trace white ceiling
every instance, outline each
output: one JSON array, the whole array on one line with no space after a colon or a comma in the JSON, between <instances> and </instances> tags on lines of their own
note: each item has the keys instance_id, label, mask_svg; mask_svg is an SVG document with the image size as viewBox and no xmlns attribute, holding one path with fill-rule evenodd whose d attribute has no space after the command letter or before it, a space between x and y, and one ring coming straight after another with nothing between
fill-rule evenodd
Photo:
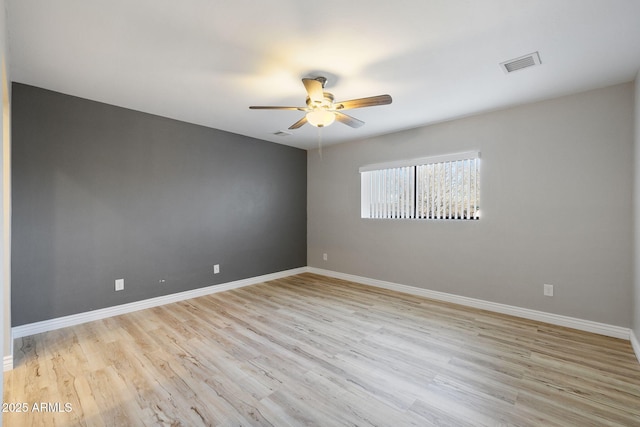
<instances>
[{"instance_id":1,"label":"white ceiling","mask_svg":"<svg viewBox=\"0 0 640 427\"><path fill-rule=\"evenodd\" d=\"M640 0L329 0L319 1L281 0L260 1L252 0L7 0L10 58L10 76L13 81L305 149L317 146L319 130L307 124L284 138L272 134L285 129L302 117L303 112L248 110L248 105L304 105L306 94L300 78L322 74L330 78L326 89L341 100L384 94L394 97L391 105L352 110L348 113L367 123L357 130L338 123L321 130L324 145L416 127L449 119L633 80L640 67ZM539 50L542 65L506 75L497 64Z\"/></svg>"}]
</instances>

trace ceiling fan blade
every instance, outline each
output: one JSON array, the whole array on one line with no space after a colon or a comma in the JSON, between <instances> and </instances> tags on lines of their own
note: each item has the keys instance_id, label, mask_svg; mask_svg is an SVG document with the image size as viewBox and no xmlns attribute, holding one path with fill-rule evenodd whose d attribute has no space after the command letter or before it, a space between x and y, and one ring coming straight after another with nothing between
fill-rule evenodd
<instances>
[{"instance_id":1,"label":"ceiling fan blade","mask_svg":"<svg viewBox=\"0 0 640 427\"><path fill-rule=\"evenodd\" d=\"M365 122L340 112L335 111L336 120L353 128L358 128L365 124Z\"/></svg>"},{"instance_id":2,"label":"ceiling fan blade","mask_svg":"<svg viewBox=\"0 0 640 427\"><path fill-rule=\"evenodd\" d=\"M259 109L280 110L292 110L305 111L308 109L305 107L297 107L277 106L251 106L248 108L253 109Z\"/></svg>"},{"instance_id":3,"label":"ceiling fan blade","mask_svg":"<svg viewBox=\"0 0 640 427\"><path fill-rule=\"evenodd\" d=\"M305 114L299 121L298 121L289 127L289 129L297 129L307 123L307 119Z\"/></svg>"},{"instance_id":4,"label":"ceiling fan blade","mask_svg":"<svg viewBox=\"0 0 640 427\"><path fill-rule=\"evenodd\" d=\"M324 101L323 86L322 82L318 80L309 78L303 78L302 81L304 85L309 97L313 103L317 103L319 104Z\"/></svg>"},{"instance_id":5,"label":"ceiling fan blade","mask_svg":"<svg viewBox=\"0 0 640 427\"><path fill-rule=\"evenodd\" d=\"M338 102L334 103L336 110L342 110L374 106L392 104L392 99L390 95L385 94L377 96L356 99Z\"/></svg>"}]
</instances>

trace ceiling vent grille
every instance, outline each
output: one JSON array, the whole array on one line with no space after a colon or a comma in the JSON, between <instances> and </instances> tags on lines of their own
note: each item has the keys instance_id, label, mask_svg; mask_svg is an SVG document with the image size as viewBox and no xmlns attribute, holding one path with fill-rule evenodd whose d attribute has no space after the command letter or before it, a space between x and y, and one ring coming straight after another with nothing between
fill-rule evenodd
<instances>
[{"instance_id":1,"label":"ceiling vent grille","mask_svg":"<svg viewBox=\"0 0 640 427\"><path fill-rule=\"evenodd\" d=\"M538 51L530 54L501 63L500 65L504 72L508 74L526 68L542 64L541 63Z\"/></svg>"},{"instance_id":2,"label":"ceiling vent grille","mask_svg":"<svg viewBox=\"0 0 640 427\"><path fill-rule=\"evenodd\" d=\"M290 133L285 131L279 130L281 131L274 132L273 135L280 136L286 136L293 135Z\"/></svg>"}]
</instances>

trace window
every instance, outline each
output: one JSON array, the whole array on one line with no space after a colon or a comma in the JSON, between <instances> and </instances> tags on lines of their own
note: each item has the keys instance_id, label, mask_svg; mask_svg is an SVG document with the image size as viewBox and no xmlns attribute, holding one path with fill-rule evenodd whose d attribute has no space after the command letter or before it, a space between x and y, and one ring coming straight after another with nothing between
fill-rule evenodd
<instances>
[{"instance_id":1,"label":"window","mask_svg":"<svg viewBox=\"0 0 640 427\"><path fill-rule=\"evenodd\" d=\"M480 216L480 196L479 192L480 182L480 152L467 152L443 156L422 158L360 167L361 179L361 218L405 219L432 219L477 220Z\"/></svg>"}]
</instances>

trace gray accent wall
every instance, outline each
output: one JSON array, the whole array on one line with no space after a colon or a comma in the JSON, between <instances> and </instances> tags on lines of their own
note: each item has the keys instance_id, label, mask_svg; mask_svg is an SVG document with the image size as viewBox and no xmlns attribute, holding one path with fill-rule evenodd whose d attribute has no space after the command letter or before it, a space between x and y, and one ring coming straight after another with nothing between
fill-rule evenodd
<instances>
[{"instance_id":1,"label":"gray accent wall","mask_svg":"<svg viewBox=\"0 0 640 427\"><path fill-rule=\"evenodd\" d=\"M632 210L633 178L633 84L628 83L387 135L324 148L321 157L317 151L308 152L308 264L314 267L458 295L630 328L633 315L633 229ZM481 219L477 221L377 220L360 218L360 166L388 161L460 152L481 151ZM543 284L555 285L555 297L543 297ZM328 260L323 262L322 253L328 253Z\"/></svg>"},{"instance_id":2,"label":"gray accent wall","mask_svg":"<svg viewBox=\"0 0 640 427\"><path fill-rule=\"evenodd\" d=\"M306 151L298 149L100 103L20 84L13 84L13 154L12 327L20 325L178 292L306 266ZM125 290L114 292L114 280L125 279ZM221 274L213 275L213 264L220 264Z\"/></svg>"}]
</instances>

